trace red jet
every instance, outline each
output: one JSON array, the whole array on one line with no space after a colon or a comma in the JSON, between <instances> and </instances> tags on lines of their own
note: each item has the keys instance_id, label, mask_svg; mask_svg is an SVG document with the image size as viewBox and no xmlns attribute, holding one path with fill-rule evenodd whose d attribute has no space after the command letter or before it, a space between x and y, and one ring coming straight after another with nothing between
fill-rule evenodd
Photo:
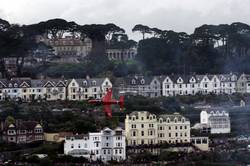
<instances>
[{"instance_id":1,"label":"red jet","mask_svg":"<svg viewBox=\"0 0 250 166\"><path fill-rule=\"evenodd\" d=\"M120 106L120 110L123 110L124 106L124 96L121 96L119 99L119 100L112 99L112 89L108 89L107 94L101 99L97 99L89 100L88 103L95 104L105 105L104 106L104 111L108 117L112 117L112 112L111 105L115 104Z\"/></svg>"}]
</instances>

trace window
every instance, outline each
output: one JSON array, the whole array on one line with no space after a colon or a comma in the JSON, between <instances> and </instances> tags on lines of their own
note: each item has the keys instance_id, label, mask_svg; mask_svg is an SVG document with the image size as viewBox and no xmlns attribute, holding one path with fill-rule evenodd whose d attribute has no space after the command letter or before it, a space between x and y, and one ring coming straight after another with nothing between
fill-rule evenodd
<instances>
[{"instance_id":1,"label":"window","mask_svg":"<svg viewBox=\"0 0 250 166\"><path fill-rule=\"evenodd\" d=\"M150 133L151 137L153 135L153 131L151 129Z\"/></svg>"},{"instance_id":2,"label":"window","mask_svg":"<svg viewBox=\"0 0 250 166\"><path fill-rule=\"evenodd\" d=\"M137 83L135 81L134 78L131 82L133 85Z\"/></svg>"},{"instance_id":3,"label":"window","mask_svg":"<svg viewBox=\"0 0 250 166\"><path fill-rule=\"evenodd\" d=\"M145 80L143 78L141 81L141 84L145 84Z\"/></svg>"},{"instance_id":4,"label":"window","mask_svg":"<svg viewBox=\"0 0 250 166\"><path fill-rule=\"evenodd\" d=\"M144 136L144 131L141 131L141 136Z\"/></svg>"},{"instance_id":5,"label":"window","mask_svg":"<svg viewBox=\"0 0 250 166\"><path fill-rule=\"evenodd\" d=\"M144 124L141 124L141 128L144 128Z\"/></svg>"}]
</instances>

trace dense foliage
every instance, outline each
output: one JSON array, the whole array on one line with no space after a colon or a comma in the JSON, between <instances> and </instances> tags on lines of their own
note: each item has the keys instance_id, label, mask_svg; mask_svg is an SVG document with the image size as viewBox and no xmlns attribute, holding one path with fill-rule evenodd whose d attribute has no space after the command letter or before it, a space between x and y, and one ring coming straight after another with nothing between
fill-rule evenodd
<instances>
[{"instance_id":1,"label":"dense foliage","mask_svg":"<svg viewBox=\"0 0 250 166\"><path fill-rule=\"evenodd\" d=\"M250 46L250 26L243 23L233 23L230 25L226 24L216 25L203 25L195 29L193 33L189 35L183 32L179 33L178 32L162 30L145 26L135 26L133 30L139 31L143 34L143 40L139 41L138 52L138 60L144 64L144 68L154 74L161 74L180 73L184 74L191 73L221 73L233 71L234 72L250 72L250 66L249 64L250 54L249 50ZM146 38L144 37L146 33L149 34L154 34Z\"/></svg>"},{"instance_id":2,"label":"dense foliage","mask_svg":"<svg viewBox=\"0 0 250 166\"><path fill-rule=\"evenodd\" d=\"M250 67L249 63L250 57L250 26L246 24L237 22L232 24L208 25L203 25L196 28L192 34L188 34L184 32L177 32L170 30L163 30L156 28L151 28L145 25L138 24L131 30L134 32L140 32L144 38L138 42L129 39L124 29L112 23L106 24L102 24L80 25L74 22L61 19L53 19L30 25L20 25L12 24L5 20L0 19L0 72L3 77L8 77L7 73L4 66L4 58L11 57L16 58L17 76L31 76L35 77L38 74L43 74L55 77L61 76L64 70L65 75L80 77L87 74L95 77L101 73L111 72L115 76L124 76L135 73L146 74L162 74L179 73L183 74L194 73L220 73L233 71L234 72L250 72ZM53 64L49 64L48 68L41 68L38 73L32 73L33 69L23 70L24 59L37 47L36 36L41 35L52 40L61 38L66 34L70 34L79 37L83 40L87 37L92 40L92 50L88 57L82 61L81 66L68 65L64 67L60 66L52 66ZM131 64L123 62L119 63L115 62L110 62L105 54L107 48L127 49L138 46L138 55L136 60Z\"/></svg>"}]
</instances>

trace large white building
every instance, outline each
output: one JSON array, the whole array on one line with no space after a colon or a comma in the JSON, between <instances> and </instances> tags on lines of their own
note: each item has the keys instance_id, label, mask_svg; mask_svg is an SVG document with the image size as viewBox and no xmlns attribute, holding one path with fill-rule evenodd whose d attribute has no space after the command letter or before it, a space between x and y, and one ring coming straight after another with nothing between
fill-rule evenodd
<instances>
[{"instance_id":1,"label":"large white building","mask_svg":"<svg viewBox=\"0 0 250 166\"><path fill-rule=\"evenodd\" d=\"M205 125L209 128L211 128L211 134L228 133L232 132L231 131L230 119L229 114L227 111L219 109L215 109L217 110L205 110L201 111L200 116L200 123L201 125Z\"/></svg>"},{"instance_id":2,"label":"large white building","mask_svg":"<svg viewBox=\"0 0 250 166\"><path fill-rule=\"evenodd\" d=\"M126 148L125 133L123 129L119 128L112 130L108 128L105 128L99 132L91 133L85 134L87 135L78 135L66 137L64 144L64 154L73 156L78 157L82 156L91 160L101 160L105 162L111 160L115 160L119 161L127 159L126 158Z\"/></svg>"},{"instance_id":3,"label":"large white building","mask_svg":"<svg viewBox=\"0 0 250 166\"><path fill-rule=\"evenodd\" d=\"M142 112L135 111L126 116L125 125L126 137L128 145L138 145L149 144L168 143L172 144L179 143L190 143L190 122L188 119L177 113L171 114L172 115L165 114L157 116L146 111L140 111Z\"/></svg>"}]
</instances>

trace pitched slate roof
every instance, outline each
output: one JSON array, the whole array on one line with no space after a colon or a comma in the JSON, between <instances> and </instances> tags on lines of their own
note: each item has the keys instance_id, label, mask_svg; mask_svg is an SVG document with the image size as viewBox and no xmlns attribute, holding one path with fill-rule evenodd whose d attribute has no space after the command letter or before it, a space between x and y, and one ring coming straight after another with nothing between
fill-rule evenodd
<instances>
[{"instance_id":1,"label":"pitched slate roof","mask_svg":"<svg viewBox=\"0 0 250 166\"><path fill-rule=\"evenodd\" d=\"M86 87L97 86L101 86L103 82L104 82L106 78L90 78L88 79L75 79L77 83L78 83L80 87ZM92 83L95 82L95 84Z\"/></svg>"},{"instance_id":2,"label":"pitched slate roof","mask_svg":"<svg viewBox=\"0 0 250 166\"><path fill-rule=\"evenodd\" d=\"M147 111L134 111L130 113L129 116L138 116L140 112L141 113L146 113L147 116L152 115L156 115L154 114L153 114Z\"/></svg>"},{"instance_id":3,"label":"pitched slate roof","mask_svg":"<svg viewBox=\"0 0 250 166\"><path fill-rule=\"evenodd\" d=\"M5 129L11 128L15 128L17 130L34 130L34 129L39 123L35 121L21 121L17 120L14 124L11 125L11 124L5 127ZM5 125L7 125L6 123Z\"/></svg>"},{"instance_id":4,"label":"pitched slate roof","mask_svg":"<svg viewBox=\"0 0 250 166\"><path fill-rule=\"evenodd\" d=\"M145 76L139 75L141 76L136 75L134 76L129 76L124 79L127 86L128 85L134 86L139 85L150 85L151 81L155 78L152 76ZM134 80L134 82L132 85L132 80Z\"/></svg>"},{"instance_id":5,"label":"pitched slate roof","mask_svg":"<svg viewBox=\"0 0 250 166\"><path fill-rule=\"evenodd\" d=\"M82 139L87 137L88 139L89 135L90 134L78 134L76 135L71 136L73 135L70 136L66 136L66 139L72 139L70 138L78 139Z\"/></svg>"},{"instance_id":6,"label":"pitched slate roof","mask_svg":"<svg viewBox=\"0 0 250 166\"><path fill-rule=\"evenodd\" d=\"M31 87L43 87L44 83L44 80L40 79L38 79L34 80L36 79L33 80L32 78L31 83Z\"/></svg>"},{"instance_id":7,"label":"pitched slate roof","mask_svg":"<svg viewBox=\"0 0 250 166\"><path fill-rule=\"evenodd\" d=\"M169 75L168 77L174 82L172 83L177 83L177 81L180 77L182 79L184 84L191 83L189 82L192 77L196 80L197 83L197 79L195 75Z\"/></svg>"},{"instance_id":8,"label":"pitched slate roof","mask_svg":"<svg viewBox=\"0 0 250 166\"><path fill-rule=\"evenodd\" d=\"M233 81L232 80L232 78L233 74L220 74L218 75L217 75L221 82ZM234 81L237 81L237 76L235 75L236 76L236 80Z\"/></svg>"},{"instance_id":9,"label":"pitched slate roof","mask_svg":"<svg viewBox=\"0 0 250 166\"><path fill-rule=\"evenodd\" d=\"M175 114L163 114L158 116L158 119L162 118L164 120L170 119L170 121L174 121L174 120L176 117L178 121L181 121L183 117L185 120L186 121L190 121L188 119L178 113L173 113Z\"/></svg>"}]
</instances>

